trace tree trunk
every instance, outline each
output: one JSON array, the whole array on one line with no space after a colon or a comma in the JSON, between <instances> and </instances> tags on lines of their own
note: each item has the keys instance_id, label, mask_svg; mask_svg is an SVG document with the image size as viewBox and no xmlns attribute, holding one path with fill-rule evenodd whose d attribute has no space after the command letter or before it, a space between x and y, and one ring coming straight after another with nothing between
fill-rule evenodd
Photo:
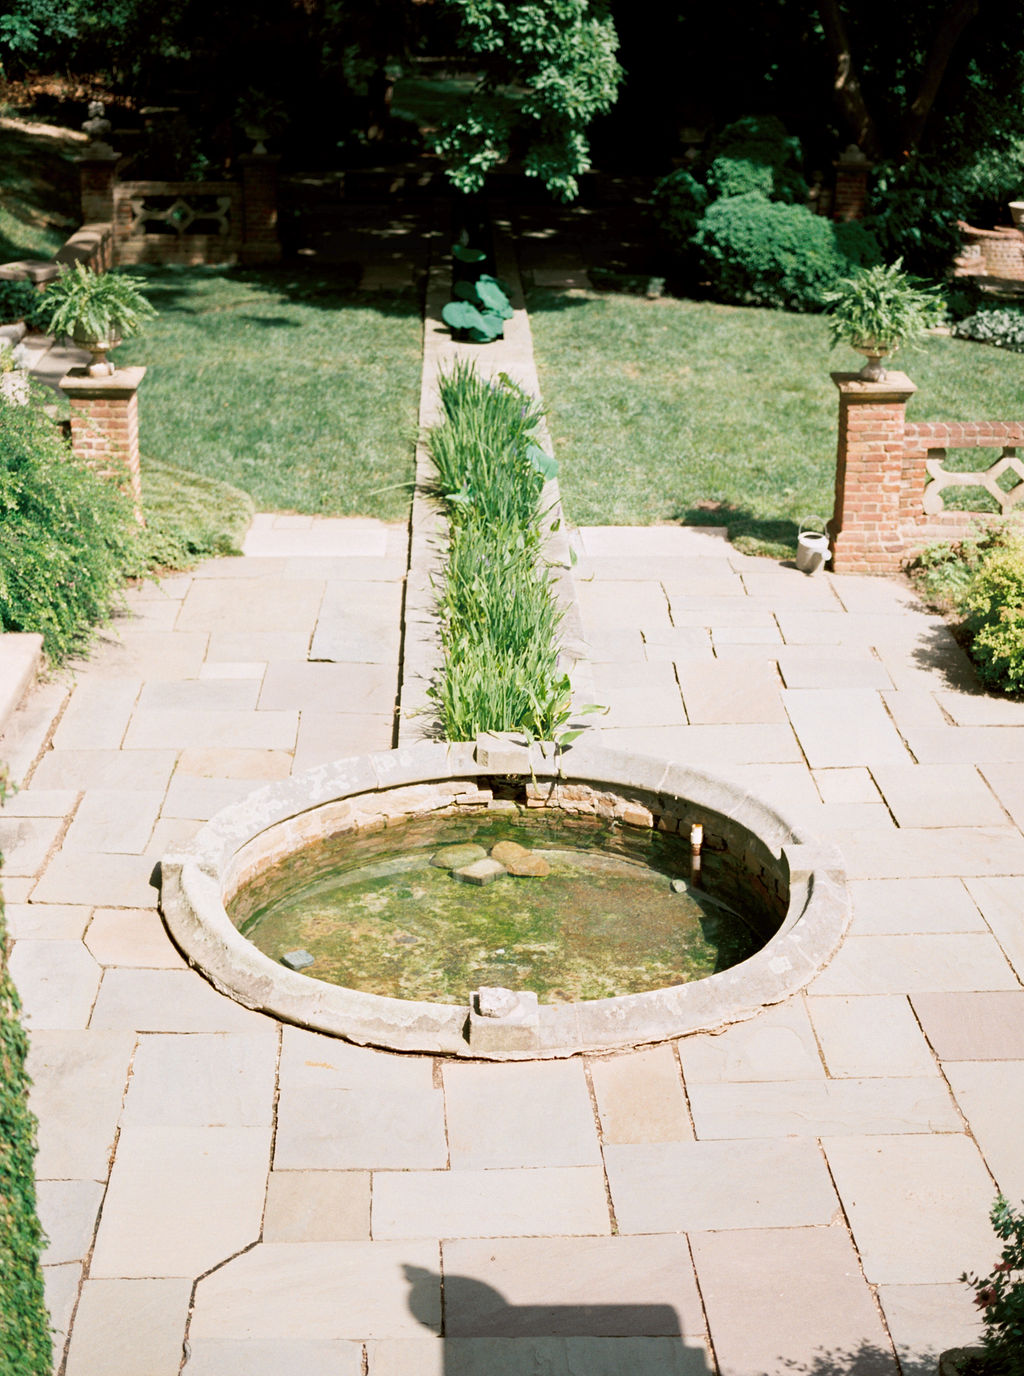
<instances>
[{"instance_id":1,"label":"tree trunk","mask_svg":"<svg viewBox=\"0 0 1024 1376\"><path fill-rule=\"evenodd\" d=\"M870 157L876 157L882 152L877 128L865 101L845 24L838 0L822 0L818 7L818 12L823 28L828 48L835 65L834 90L843 118L857 146Z\"/></svg>"},{"instance_id":2,"label":"tree trunk","mask_svg":"<svg viewBox=\"0 0 1024 1376\"><path fill-rule=\"evenodd\" d=\"M926 56L917 93L904 118L902 126L902 150L907 153L916 148L921 141L926 123L955 47L967 25L977 16L981 0L957 0L946 13Z\"/></svg>"}]
</instances>

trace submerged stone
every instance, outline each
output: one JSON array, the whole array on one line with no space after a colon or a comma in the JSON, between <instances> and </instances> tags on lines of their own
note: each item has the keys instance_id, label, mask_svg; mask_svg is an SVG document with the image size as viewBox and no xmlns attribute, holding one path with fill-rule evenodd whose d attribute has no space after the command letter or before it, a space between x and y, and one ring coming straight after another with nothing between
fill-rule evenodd
<instances>
[{"instance_id":1,"label":"submerged stone","mask_svg":"<svg viewBox=\"0 0 1024 1376\"><path fill-rule=\"evenodd\" d=\"M503 840L491 847L490 856L508 868L511 861L530 855L531 851L526 847L517 842L510 840Z\"/></svg>"},{"instance_id":2,"label":"submerged stone","mask_svg":"<svg viewBox=\"0 0 1024 1376\"><path fill-rule=\"evenodd\" d=\"M486 858L487 853L483 846L471 842L467 842L446 846L436 852L431 858L430 863L434 867L450 870L457 870L469 865L478 860Z\"/></svg>"},{"instance_id":3,"label":"submerged stone","mask_svg":"<svg viewBox=\"0 0 1024 1376\"><path fill-rule=\"evenodd\" d=\"M529 852L524 855L505 862L509 873L516 877L547 877L551 871L550 863L542 856Z\"/></svg>"},{"instance_id":4,"label":"submerged stone","mask_svg":"<svg viewBox=\"0 0 1024 1376\"><path fill-rule=\"evenodd\" d=\"M297 971L307 968L315 963L314 957L308 951L299 949L286 953L281 958L282 963L290 969Z\"/></svg>"},{"instance_id":5,"label":"submerged stone","mask_svg":"<svg viewBox=\"0 0 1024 1376\"><path fill-rule=\"evenodd\" d=\"M505 868L499 861L486 856L467 866L453 871L453 877L461 882L479 885L486 885L507 873Z\"/></svg>"}]
</instances>

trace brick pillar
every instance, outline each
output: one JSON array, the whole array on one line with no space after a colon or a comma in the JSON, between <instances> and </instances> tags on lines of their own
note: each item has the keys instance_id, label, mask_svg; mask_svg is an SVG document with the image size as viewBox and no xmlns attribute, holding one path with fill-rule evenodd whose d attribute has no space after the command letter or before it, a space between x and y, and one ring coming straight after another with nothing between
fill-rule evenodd
<instances>
[{"instance_id":1,"label":"brick pillar","mask_svg":"<svg viewBox=\"0 0 1024 1376\"><path fill-rule=\"evenodd\" d=\"M850 144L840 159L832 163L835 170L835 189L832 213L833 220L839 223L863 219L867 198L868 178L872 165L856 145Z\"/></svg>"},{"instance_id":2,"label":"brick pillar","mask_svg":"<svg viewBox=\"0 0 1024 1376\"><path fill-rule=\"evenodd\" d=\"M134 501L136 518L143 524L138 434L137 392L146 372L145 367L132 367L117 370L106 377L91 377L82 369L75 369L61 380L60 387L68 397L71 410L71 440L74 453L103 475L113 478Z\"/></svg>"},{"instance_id":3,"label":"brick pillar","mask_svg":"<svg viewBox=\"0 0 1024 1376\"><path fill-rule=\"evenodd\" d=\"M904 549L901 526L901 495L906 404L917 388L903 372L891 371L883 381L871 382L849 373L831 374L840 394L835 501L832 522L833 569L837 572L888 573L899 568Z\"/></svg>"},{"instance_id":4,"label":"brick pillar","mask_svg":"<svg viewBox=\"0 0 1024 1376\"><path fill-rule=\"evenodd\" d=\"M277 230L278 218L277 191L279 158L273 155L249 154L238 158L242 173L243 211L243 231L241 253L241 263L247 267L274 264L281 260L282 252Z\"/></svg>"},{"instance_id":5,"label":"brick pillar","mask_svg":"<svg viewBox=\"0 0 1024 1376\"><path fill-rule=\"evenodd\" d=\"M121 155L105 145L91 146L78 158L82 217L85 224L101 224L113 222L114 216L113 189L117 179L116 174Z\"/></svg>"}]
</instances>

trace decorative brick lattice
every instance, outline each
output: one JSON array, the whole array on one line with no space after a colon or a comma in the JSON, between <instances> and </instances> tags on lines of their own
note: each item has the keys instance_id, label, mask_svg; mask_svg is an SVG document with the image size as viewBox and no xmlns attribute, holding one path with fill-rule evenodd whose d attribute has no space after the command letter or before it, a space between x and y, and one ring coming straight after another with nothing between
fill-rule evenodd
<instances>
[{"instance_id":1,"label":"decorative brick lattice","mask_svg":"<svg viewBox=\"0 0 1024 1376\"><path fill-rule=\"evenodd\" d=\"M185 183L151 181L119 183L113 190L116 258L119 263L232 263L238 261L243 235L242 189L236 182Z\"/></svg>"},{"instance_id":2,"label":"decorative brick lattice","mask_svg":"<svg viewBox=\"0 0 1024 1376\"><path fill-rule=\"evenodd\" d=\"M1016 456L1016 447L1005 446L999 460L988 469L965 472L952 472L943 468L948 453L945 448L929 449L925 467L931 480L925 488L923 500L923 510L926 515L933 515L945 510L942 493L952 488L980 488L990 494L996 502L1002 515L1008 515L1024 498L1024 466ZM1006 471L1012 471L1020 481L1008 490L1000 487L998 480Z\"/></svg>"}]
</instances>

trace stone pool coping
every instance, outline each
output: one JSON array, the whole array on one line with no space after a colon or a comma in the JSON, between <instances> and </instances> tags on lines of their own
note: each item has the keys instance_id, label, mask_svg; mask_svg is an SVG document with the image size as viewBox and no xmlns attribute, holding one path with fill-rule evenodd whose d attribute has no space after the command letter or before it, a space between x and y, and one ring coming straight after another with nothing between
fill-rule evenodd
<instances>
[{"instance_id":1,"label":"stone pool coping","mask_svg":"<svg viewBox=\"0 0 1024 1376\"><path fill-rule=\"evenodd\" d=\"M608 749L583 737L565 749L493 738L454 744L432 742L338 761L257 790L210 820L187 848L163 856L161 907L167 928L186 958L222 992L247 1007L359 1044L396 1050L495 1060L527 1060L623 1049L728 1026L796 993L827 963L841 941L851 916L843 862L837 848L823 844L741 787L680 763ZM541 1005L525 1046L519 1028L506 1038L469 1039L470 1006L395 999L351 990L293 972L263 954L234 928L223 897L237 873L239 855L273 830L278 839L292 837L292 850L314 839L318 822L313 813L354 798L376 826L388 825L387 793L402 787L511 774L530 780L584 781L687 801L751 831L788 869L789 905L780 929L759 952L738 965L695 982L637 994L564 1005Z\"/></svg>"}]
</instances>

